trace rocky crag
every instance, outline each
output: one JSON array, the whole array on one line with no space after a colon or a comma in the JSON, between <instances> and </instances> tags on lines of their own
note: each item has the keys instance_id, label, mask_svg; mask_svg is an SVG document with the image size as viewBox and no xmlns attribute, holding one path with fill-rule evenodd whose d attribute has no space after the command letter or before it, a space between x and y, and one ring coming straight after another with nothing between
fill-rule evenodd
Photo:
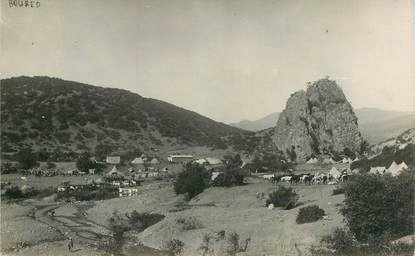
<instances>
[{"instance_id":1,"label":"rocky crag","mask_svg":"<svg viewBox=\"0 0 415 256\"><path fill-rule=\"evenodd\" d=\"M325 154L330 155L334 153L342 153L347 148L355 152L359 151L361 144L363 140L358 128L357 118L350 103L347 100L342 90L334 81L327 79L322 79L313 83L309 83L306 91L303 90L293 93L287 102L286 107L279 118L272 138L277 147L289 156L290 158L300 162L305 160L311 156L315 156Z\"/></svg>"}]
</instances>

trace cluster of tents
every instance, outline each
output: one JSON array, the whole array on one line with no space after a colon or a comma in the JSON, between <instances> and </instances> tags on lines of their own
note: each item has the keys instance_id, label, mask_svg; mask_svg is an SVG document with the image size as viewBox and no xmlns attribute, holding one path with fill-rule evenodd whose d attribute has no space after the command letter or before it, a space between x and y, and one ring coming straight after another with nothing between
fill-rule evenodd
<instances>
[{"instance_id":1,"label":"cluster of tents","mask_svg":"<svg viewBox=\"0 0 415 256\"><path fill-rule=\"evenodd\" d=\"M346 159L346 157L339 161L336 161L332 158L327 158L323 159L322 163L325 164L345 163L352 163L359 160L359 159L357 156L356 158L352 160L351 158L347 157ZM320 161L318 159L314 157L315 158L311 158L305 163L310 164L316 164Z\"/></svg>"},{"instance_id":2,"label":"cluster of tents","mask_svg":"<svg viewBox=\"0 0 415 256\"><path fill-rule=\"evenodd\" d=\"M398 164L394 161L393 161L389 167L390 168L383 167L385 166L371 167L371 170L370 168L369 173L374 174L379 174L381 175L389 173L390 174L393 176L397 176L398 175L403 171L407 169L408 169L408 167L405 162Z\"/></svg>"}]
</instances>

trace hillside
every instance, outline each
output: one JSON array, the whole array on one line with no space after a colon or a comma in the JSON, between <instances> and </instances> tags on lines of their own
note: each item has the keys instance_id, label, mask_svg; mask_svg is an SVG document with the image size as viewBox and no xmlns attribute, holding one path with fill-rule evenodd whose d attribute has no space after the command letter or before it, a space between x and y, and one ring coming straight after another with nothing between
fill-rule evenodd
<instances>
[{"instance_id":1,"label":"hillside","mask_svg":"<svg viewBox=\"0 0 415 256\"><path fill-rule=\"evenodd\" d=\"M30 147L36 151L41 150L60 152L79 152L87 150L101 157L107 154L130 151L141 151L158 148L164 146L187 145L201 145L216 148L225 148L229 145L233 145L237 148L244 149L244 138L252 133L214 121L196 113L159 100L144 97L126 90L97 87L81 83L46 77L18 77L1 80L1 110L2 152L10 154L24 147Z\"/></svg>"},{"instance_id":2,"label":"hillside","mask_svg":"<svg viewBox=\"0 0 415 256\"><path fill-rule=\"evenodd\" d=\"M415 112L392 111L376 109L372 108L363 108L356 110L356 114L358 118L359 128L363 136L369 143L374 144L385 140L389 138L397 136L404 131L410 128L415 128Z\"/></svg>"},{"instance_id":3,"label":"hillside","mask_svg":"<svg viewBox=\"0 0 415 256\"><path fill-rule=\"evenodd\" d=\"M239 128L250 131L258 131L266 129L275 126L277 121L280 114L279 112L274 112L264 117L254 121L244 120L241 121L236 123L232 123L229 125Z\"/></svg>"}]
</instances>

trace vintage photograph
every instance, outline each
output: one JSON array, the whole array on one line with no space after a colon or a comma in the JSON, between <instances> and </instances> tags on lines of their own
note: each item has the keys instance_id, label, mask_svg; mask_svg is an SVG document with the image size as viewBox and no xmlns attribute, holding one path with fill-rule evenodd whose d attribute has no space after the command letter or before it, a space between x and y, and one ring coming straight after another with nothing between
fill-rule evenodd
<instances>
[{"instance_id":1,"label":"vintage photograph","mask_svg":"<svg viewBox=\"0 0 415 256\"><path fill-rule=\"evenodd\" d=\"M0 168L1 192L0 255L13 256L303 256L414 256L415 226L415 2L411 0L0 0Z\"/></svg>"}]
</instances>

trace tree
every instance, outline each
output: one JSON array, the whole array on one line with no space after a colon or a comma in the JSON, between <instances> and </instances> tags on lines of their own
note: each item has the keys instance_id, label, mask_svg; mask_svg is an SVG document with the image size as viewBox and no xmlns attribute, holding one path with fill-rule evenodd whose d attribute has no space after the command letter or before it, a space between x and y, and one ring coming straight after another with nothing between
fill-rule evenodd
<instances>
[{"instance_id":1,"label":"tree","mask_svg":"<svg viewBox=\"0 0 415 256\"><path fill-rule=\"evenodd\" d=\"M16 154L16 160L18 161L19 165L20 168L25 169L29 169L33 167L38 165L37 160L36 154L34 154L32 150L29 148L24 148Z\"/></svg>"},{"instance_id":2,"label":"tree","mask_svg":"<svg viewBox=\"0 0 415 256\"><path fill-rule=\"evenodd\" d=\"M127 220L121 217L118 213L114 211L111 218L109 220L109 229L111 232L112 236L107 249L108 251L113 253L117 255L119 255L123 246L124 245L126 240L124 234L126 232L130 230L131 230L131 228Z\"/></svg>"},{"instance_id":3,"label":"tree","mask_svg":"<svg viewBox=\"0 0 415 256\"><path fill-rule=\"evenodd\" d=\"M9 188L5 191L5 197L16 199L19 198L23 198L24 196L24 194L20 188L16 186L13 186Z\"/></svg>"},{"instance_id":4,"label":"tree","mask_svg":"<svg viewBox=\"0 0 415 256\"><path fill-rule=\"evenodd\" d=\"M266 201L266 207L270 204L272 204L276 207L283 207L286 209L290 209L295 207L299 197L297 193L294 191L292 187L290 187L278 186L276 190L269 194L269 198Z\"/></svg>"},{"instance_id":5,"label":"tree","mask_svg":"<svg viewBox=\"0 0 415 256\"><path fill-rule=\"evenodd\" d=\"M86 172L90 169L92 169L94 168L94 164L90 159L90 154L87 152L83 152L77 160L76 163L76 167L81 171Z\"/></svg>"},{"instance_id":6,"label":"tree","mask_svg":"<svg viewBox=\"0 0 415 256\"><path fill-rule=\"evenodd\" d=\"M113 149L112 146L104 144L100 144L95 147L95 155L100 159L105 159L105 157L111 153Z\"/></svg>"},{"instance_id":7,"label":"tree","mask_svg":"<svg viewBox=\"0 0 415 256\"><path fill-rule=\"evenodd\" d=\"M360 149L359 151L360 155L363 155L368 151L369 147L369 143L365 140L363 140L360 145Z\"/></svg>"},{"instance_id":8,"label":"tree","mask_svg":"<svg viewBox=\"0 0 415 256\"><path fill-rule=\"evenodd\" d=\"M346 146L343 150L343 154L347 157L353 159L356 157L355 153L347 147Z\"/></svg>"},{"instance_id":9,"label":"tree","mask_svg":"<svg viewBox=\"0 0 415 256\"><path fill-rule=\"evenodd\" d=\"M185 167L185 170L178 175L176 180L174 183L174 189L177 194L188 194L189 199L204 191L203 190L206 188L209 181L208 173L204 167L197 164L188 163Z\"/></svg>"},{"instance_id":10,"label":"tree","mask_svg":"<svg viewBox=\"0 0 415 256\"><path fill-rule=\"evenodd\" d=\"M383 176L375 175L361 175L349 181L345 186L345 205L340 211L345 217L348 227L358 241L365 242L369 241L374 238L378 238L389 234L392 238L396 238L413 233L414 221L414 170L407 171L396 177L388 175Z\"/></svg>"}]
</instances>

